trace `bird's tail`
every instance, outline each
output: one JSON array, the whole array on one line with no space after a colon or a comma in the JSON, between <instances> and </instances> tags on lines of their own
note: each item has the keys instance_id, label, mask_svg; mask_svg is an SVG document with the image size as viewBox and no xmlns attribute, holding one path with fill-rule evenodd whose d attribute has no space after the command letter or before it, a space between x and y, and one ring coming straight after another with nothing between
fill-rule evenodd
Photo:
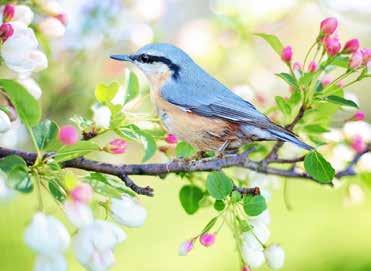
<instances>
[{"instance_id":1,"label":"bird's tail","mask_svg":"<svg viewBox=\"0 0 371 271\"><path fill-rule=\"evenodd\" d=\"M295 134L288 130L278 125L272 123L268 129L267 130L274 136L278 139L286 142L290 142L302 148L307 150L311 150L314 149L313 147L305 143L296 136Z\"/></svg>"}]
</instances>

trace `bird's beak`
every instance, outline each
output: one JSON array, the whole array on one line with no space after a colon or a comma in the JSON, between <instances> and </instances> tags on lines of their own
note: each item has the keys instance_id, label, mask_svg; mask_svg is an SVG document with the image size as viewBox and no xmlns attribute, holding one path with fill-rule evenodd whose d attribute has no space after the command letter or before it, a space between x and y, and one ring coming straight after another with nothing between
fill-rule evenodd
<instances>
[{"instance_id":1,"label":"bird's beak","mask_svg":"<svg viewBox=\"0 0 371 271\"><path fill-rule=\"evenodd\" d=\"M111 55L110 58L115 60L122 61L132 62L133 61L130 57L130 55Z\"/></svg>"}]
</instances>

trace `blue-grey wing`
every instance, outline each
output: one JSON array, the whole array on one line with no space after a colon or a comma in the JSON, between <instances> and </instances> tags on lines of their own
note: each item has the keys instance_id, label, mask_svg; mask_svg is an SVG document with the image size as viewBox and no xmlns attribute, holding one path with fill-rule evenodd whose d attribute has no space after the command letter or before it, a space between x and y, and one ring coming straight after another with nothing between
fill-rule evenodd
<instances>
[{"instance_id":1,"label":"blue-grey wing","mask_svg":"<svg viewBox=\"0 0 371 271\"><path fill-rule=\"evenodd\" d=\"M170 82L161 89L161 93L162 97L171 103L189 111L205 116L226 119L235 122L243 122L252 123L270 121L267 117L256 109L252 104L235 94L215 79L205 73L201 73L202 78L189 78L186 80L179 80L175 82Z\"/></svg>"}]
</instances>

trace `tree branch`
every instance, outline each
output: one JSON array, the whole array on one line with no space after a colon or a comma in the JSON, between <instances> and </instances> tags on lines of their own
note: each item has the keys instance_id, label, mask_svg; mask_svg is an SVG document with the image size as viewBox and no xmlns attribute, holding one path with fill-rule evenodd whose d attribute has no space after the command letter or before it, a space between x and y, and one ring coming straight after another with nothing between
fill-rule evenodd
<instances>
[{"instance_id":1,"label":"tree branch","mask_svg":"<svg viewBox=\"0 0 371 271\"><path fill-rule=\"evenodd\" d=\"M66 161L62 163L62 167L67 168L75 168L90 171L98 172L118 177L131 189L136 193L149 196L153 196L153 190L150 186L142 187L136 184L129 176L134 175L161 176L171 173L192 172L199 172L218 171L224 168L235 167L240 167L264 174L314 181L313 178L306 173L298 170L294 167L287 169L281 169L269 166L265 160L259 161L250 160L247 156L251 151L249 150L243 153L224 157L225 158L216 158L197 160L174 160L167 163L137 164L124 164L118 165L87 159L82 157ZM33 165L36 159L36 153L22 151L0 147L0 159L10 155L17 155L23 158L28 165ZM356 155L347 168L337 173L335 177L339 178L355 175L354 167L362 156L366 153L371 151L371 143L365 151ZM260 193L258 188L244 188L235 186L234 189L243 194L251 194L255 195ZM279 159L269 161L276 163L295 163L301 161L303 157L291 160Z\"/></svg>"}]
</instances>

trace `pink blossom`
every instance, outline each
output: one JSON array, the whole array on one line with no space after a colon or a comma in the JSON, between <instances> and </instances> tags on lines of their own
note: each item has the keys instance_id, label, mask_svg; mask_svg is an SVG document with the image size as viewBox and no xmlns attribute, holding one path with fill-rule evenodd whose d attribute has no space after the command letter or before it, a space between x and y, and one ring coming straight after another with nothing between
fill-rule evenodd
<instances>
[{"instance_id":1,"label":"pink blossom","mask_svg":"<svg viewBox=\"0 0 371 271\"><path fill-rule=\"evenodd\" d=\"M371 61L371 49L367 48L362 49L361 51L363 58L363 64L366 65Z\"/></svg>"},{"instance_id":2,"label":"pink blossom","mask_svg":"<svg viewBox=\"0 0 371 271\"><path fill-rule=\"evenodd\" d=\"M59 133L59 138L62 143L66 145L72 145L76 143L79 139L79 135L75 127L71 125L66 125L62 127L61 126Z\"/></svg>"},{"instance_id":3,"label":"pink blossom","mask_svg":"<svg viewBox=\"0 0 371 271\"><path fill-rule=\"evenodd\" d=\"M80 184L73 188L71 192L70 191L71 198L75 201L77 201L83 203L89 203L93 196L93 191L90 185L86 183L80 183Z\"/></svg>"},{"instance_id":4,"label":"pink blossom","mask_svg":"<svg viewBox=\"0 0 371 271\"><path fill-rule=\"evenodd\" d=\"M338 23L337 19L333 17L330 17L325 19L321 22L320 27L321 33L322 33L327 36L333 34L336 30Z\"/></svg>"},{"instance_id":5,"label":"pink blossom","mask_svg":"<svg viewBox=\"0 0 371 271\"><path fill-rule=\"evenodd\" d=\"M333 56L334 56L340 52L341 46L340 42L338 38L328 37L324 39L324 46L326 51L328 55Z\"/></svg>"},{"instance_id":6,"label":"pink blossom","mask_svg":"<svg viewBox=\"0 0 371 271\"><path fill-rule=\"evenodd\" d=\"M200 242L203 246L207 247L212 246L215 242L216 237L215 234L207 233L205 233L201 235L199 241L200 239Z\"/></svg>"},{"instance_id":7,"label":"pink blossom","mask_svg":"<svg viewBox=\"0 0 371 271\"><path fill-rule=\"evenodd\" d=\"M352 139L351 147L352 145L353 151L354 149L357 153L361 153L366 150L367 146L366 142L365 142L361 136L357 135Z\"/></svg>"},{"instance_id":8,"label":"pink blossom","mask_svg":"<svg viewBox=\"0 0 371 271\"><path fill-rule=\"evenodd\" d=\"M293 53L292 47L291 46L288 46L284 47L281 53L281 58L284 62L289 63L291 61Z\"/></svg>"},{"instance_id":9,"label":"pink blossom","mask_svg":"<svg viewBox=\"0 0 371 271\"><path fill-rule=\"evenodd\" d=\"M363 60L363 56L361 52L361 51L357 50L359 51L354 52L351 57L349 61L349 67L353 69L355 69L359 68L362 64Z\"/></svg>"},{"instance_id":10,"label":"pink blossom","mask_svg":"<svg viewBox=\"0 0 371 271\"><path fill-rule=\"evenodd\" d=\"M179 250L178 252L180 256L186 256L193 248L193 240L187 240L185 241L180 245Z\"/></svg>"},{"instance_id":11,"label":"pink blossom","mask_svg":"<svg viewBox=\"0 0 371 271\"><path fill-rule=\"evenodd\" d=\"M173 134L167 134L166 138L165 136L165 141L170 144L176 144L178 141L177 137Z\"/></svg>"},{"instance_id":12,"label":"pink blossom","mask_svg":"<svg viewBox=\"0 0 371 271\"><path fill-rule=\"evenodd\" d=\"M355 53L360 47L360 43L358 39L352 39L348 41L345 44L343 51L345 53Z\"/></svg>"},{"instance_id":13,"label":"pink blossom","mask_svg":"<svg viewBox=\"0 0 371 271\"><path fill-rule=\"evenodd\" d=\"M7 23L3 23L0 27L0 38L2 42L5 42L8 38L12 36L14 32L14 30L11 24Z\"/></svg>"},{"instance_id":14,"label":"pink blossom","mask_svg":"<svg viewBox=\"0 0 371 271\"><path fill-rule=\"evenodd\" d=\"M248 266L244 266L241 271L251 271L251 270Z\"/></svg>"},{"instance_id":15,"label":"pink blossom","mask_svg":"<svg viewBox=\"0 0 371 271\"><path fill-rule=\"evenodd\" d=\"M113 140L112 140L107 147L108 151L109 152L113 154L120 154L125 153L126 149L128 145L128 144L125 140L118 138Z\"/></svg>"},{"instance_id":16,"label":"pink blossom","mask_svg":"<svg viewBox=\"0 0 371 271\"><path fill-rule=\"evenodd\" d=\"M318 68L318 66L316 62L315 61L311 61L309 64L308 69L309 72L316 72Z\"/></svg>"},{"instance_id":17,"label":"pink blossom","mask_svg":"<svg viewBox=\"0 0 371 271\"><path fill-rule=\"evenodd\" d=\"M3 11L3 22L8 22L13 19L15 11L15 9L14 5L10 4L6 4Z\"/></svg>"},{"instance_id":18,"label":"pink blossom","mask_svg":"<svg viewBox=\"0 0 371 271\"><path fill-rule=\"evenodd\" d=\"M299 62L294 62L293 65L293 70L296 71L301 71L303 68L301 63Z\"/></svg>"},{"instance_id":19,"label":"pink blossom","mask_svg":"<svg viewBox=\"0 0 371 271\"><path fill-rule=\"evenodd\" d=\"M363 121L365 118L365 113L362 111L358 111L354 114L353 118L354 120L359 121Z\"/></svg>"},{"instance_id":20,"label":"pink blossom","mask_svg":"<svg viewBox=\"0 0 371 271\"><path fill-rule=\"evenodd\" d=\"M322 78L321 82L323 86L328 86L332 81L332 77L330 75L326 75Z\"/></svg>"},{"instance_id":21,"label":"pink blossom","mask_svg":"<svg viewBox=\"0 0 371 271\"><path fill-rule=\"evenodd\" d=\"M66 26L68 21L67 22L67 18L66 14L62 13L55 16L55 18L59 20L62 24Z\"/></svg>"}]
</instances>

